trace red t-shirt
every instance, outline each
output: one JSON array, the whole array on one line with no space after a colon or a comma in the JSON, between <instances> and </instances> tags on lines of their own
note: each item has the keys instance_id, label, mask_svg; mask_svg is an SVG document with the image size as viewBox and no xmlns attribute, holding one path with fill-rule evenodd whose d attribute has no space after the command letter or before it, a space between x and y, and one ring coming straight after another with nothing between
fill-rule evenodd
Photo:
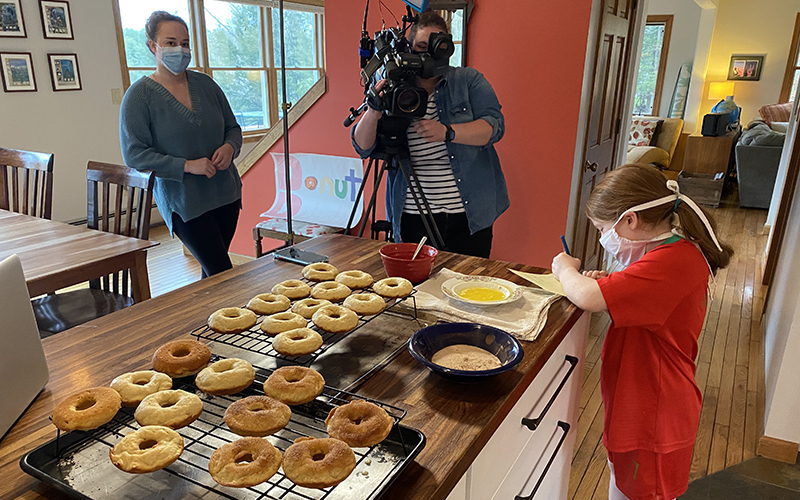
<instances>
[{"instance_id":1,"label":"red t-shirt","mask_svg":"<svg viewBox=\"0 0 800 500\"><path fill-rule=\"evenodd\" d=\"M601 352L601 389L604 406L604 422L603 443L608 450L615 452L647 450L657 453L668 453L694 444L698 427L702 401L702 395L695 381L697 342L704 321L709 269L704 257L698 248L685 239L658 246L624 270L597 281L606 302L612 321Z\"/></svg>"}]
</instances>

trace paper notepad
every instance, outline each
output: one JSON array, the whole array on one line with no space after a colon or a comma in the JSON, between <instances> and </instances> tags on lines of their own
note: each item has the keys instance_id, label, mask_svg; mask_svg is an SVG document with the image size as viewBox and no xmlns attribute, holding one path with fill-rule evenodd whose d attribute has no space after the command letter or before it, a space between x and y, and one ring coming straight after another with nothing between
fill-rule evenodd
<instances>
[{"instance_id":1,"label":"paper notepad","mask_svg":"<svg viewBox=\"0 0 800 500\"><path fill-rule=\"evenodd\" d=\"M535 274L509 269L512 272L536 285L541 288L549 292L564 296L566 295L560 281L552 274Z\"/></svg>"}]
</instances>

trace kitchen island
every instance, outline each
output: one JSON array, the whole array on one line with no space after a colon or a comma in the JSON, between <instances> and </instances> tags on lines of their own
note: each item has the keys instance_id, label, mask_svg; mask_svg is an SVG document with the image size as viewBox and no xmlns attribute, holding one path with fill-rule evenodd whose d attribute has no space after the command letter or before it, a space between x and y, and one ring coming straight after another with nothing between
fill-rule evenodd
<instances>
[{"instance_id":1,"label":"kitchen island","mask_svg":"<svg viewBox=\"0 0 800 500\"><path fill-rule=\"evenodd\" d=\"M563 298L551 306L547 324L535 342L522 342L526 356L515 369L478 384L460 384L446 380L430 372L404 352L359 387L357 393L407 410L403 425L421 430L428 440L425 448L399 477L383 498L425 500L460 499L487 500L509 488L517 495L528 496L553 456L552 465L535 498L565 498L578 406L580 384L589 317ZM151 368L152 353L164 342L186 336L218 308L246 302L255 295L267 291L276 283L299 276L300 266L265 257L43 340L51 381L0 443L0 498L64 498L60 493L21 471L18 461L25 453L56 437L56 429L48 419L57 403L70 394L88 387L109 384L114 377L125 372ZM378 253L383 242L331 234L301 243L298 247L330 256L330 261L341 270L362 269L379 279L385 276ZM435 271L443 267L466 274L497 276L522 285L527 284L507 268L531 272L545 271L534 267L442 252L437 258ZM544 418L532 426L536 432L521 424L520 416L534 419L547 408Z\"/></svg>"}]
</instances>

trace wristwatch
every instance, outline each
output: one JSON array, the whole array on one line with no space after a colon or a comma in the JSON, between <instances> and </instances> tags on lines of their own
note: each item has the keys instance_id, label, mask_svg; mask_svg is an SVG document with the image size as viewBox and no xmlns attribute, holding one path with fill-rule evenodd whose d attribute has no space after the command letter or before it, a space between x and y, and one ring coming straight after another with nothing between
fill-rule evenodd
<instances>
[{"instance_id":1,"label":"wristwatch","mask_svg":"<svg viewBox=\"0 0 800 500\"><path fill-rule=\"evenodd\" d=\"M449 125L445 124L446 129L445 138L445 142L450 142L454 140L455 138L455 132L453 128Z\"/></svg>"}]
</instances>

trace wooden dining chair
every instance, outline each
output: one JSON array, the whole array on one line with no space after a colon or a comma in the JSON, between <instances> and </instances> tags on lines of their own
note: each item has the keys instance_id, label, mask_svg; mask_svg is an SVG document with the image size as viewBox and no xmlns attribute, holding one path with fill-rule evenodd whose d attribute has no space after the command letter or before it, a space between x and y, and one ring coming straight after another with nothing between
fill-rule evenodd
<instances>
[{"instance_id":1,"label":"wooden dining chair","mask_svg":"<svg viewBox=\"0 0 800 500\"><path fill-rule=\"evenodd\" d=\"M0 191L0 209L6 210L51 220L53 181L53 168L54 154L0 148L0 177L2 177L2 191Z\"/></svg>"},{"instance_id":2,"label":"wooden dining chair","mask_svg":"<svg viewBox=\"0 0 800 500\"><path fill-rule=\"evenodd\" d=\"M140 171L124 166L90 161L87 166L87 228L148 240L152 203L152 194L155 178L154 172ZM129 306L134 302L132 288L130 284L130 269L91 281L89 288L42 297L33 301L39 329L43 336L59 332Z\"/></svg>"}]
</instances>

